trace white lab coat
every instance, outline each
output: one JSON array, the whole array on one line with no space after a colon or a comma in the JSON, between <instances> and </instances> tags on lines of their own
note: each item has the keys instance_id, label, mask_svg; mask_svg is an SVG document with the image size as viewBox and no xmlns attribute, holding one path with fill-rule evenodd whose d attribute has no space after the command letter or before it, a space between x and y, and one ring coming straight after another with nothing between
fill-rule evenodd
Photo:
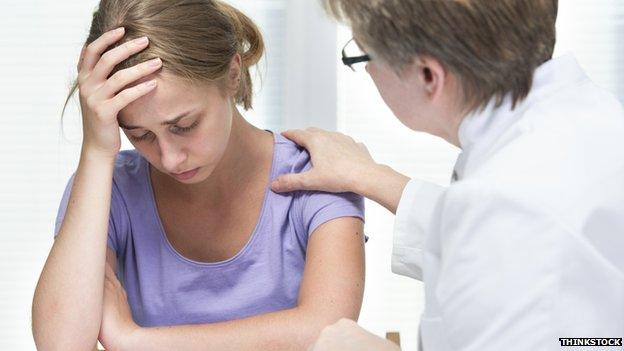
<instances>
[{"instance_id":1,"label":"white lab coat","mask_svg":"<svg viewBox=\"0 0 624 351\"><path fill-rule=\"evenodd\" d=\"M562 350L558 338L577 337L624 337L624 110L616 98L594 85L586 76L573 57L568 55L545 63L536 70L533 87L528 97L512 111L508 100L498 109L491 104L482 112L469 115L461 124L459 134L462 151L455 168L457 181L446 187L412 179L404 190L396 216L392 264L393 272L425 281L425 307L420 326L421 343L425 351L514 351Z\"/></svg>"}]
</instances>

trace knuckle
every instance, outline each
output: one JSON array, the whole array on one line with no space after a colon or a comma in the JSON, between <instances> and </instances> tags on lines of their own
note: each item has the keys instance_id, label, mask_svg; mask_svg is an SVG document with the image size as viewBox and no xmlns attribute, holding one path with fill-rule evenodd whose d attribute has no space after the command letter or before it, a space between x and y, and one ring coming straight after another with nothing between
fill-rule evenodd
<instances>
[{"instance_id":1,"label":"knuckle","mask_svg":"<svg viewBox=\"0 0 624 351\"><path fill-rule=\"evenodd\" d=\"M143 86L144 85L140 84L136 86L134 86L134 87L122 90L118 95L120 96L121 101L126 102L131 100L136 96L140 94L143 87Z\"/></svg>"},{"instance_id":2,"label":"knuckle","mask_svg":"<svg viewBox=\"0 0 624 351\"><path fill-rule=\"evenodd\" d=\"M84 53L86 55L93 55L96 50L95 47L95 41L86 46Z\"/></svg>"},{"instance_id":3,"label":"knuckle","mask_svg":"<svg viewBox=\"0 0 624 351\"><path fill-rule=\"evenodd\" d=\"M126 42L123 44L122 44L120 49L124 51L133 51L136 47L135 43L133 40L129 40L131 41Z\"/></svg>"},{"instance_id":4,"label":"knuckle","mask_svg":"<svg viewBox=\"0 0 624 351\"><path fill-rule=\"evenodd\" d=\"M130 98L130 97L132 90L136 89L138 87L134 87L130 89L126 89L121 91L117 94L117 98L122 100L123 101L124 101Z\"/></svg>"},{"instance_id":5,"label":"knuckle","mask_svg":"<svg viewBox=\"0 0 624 351\"><path fill-rule=\"evenodd\" d=\"M114 62L112 55L113 54L109 51L102 55L101 59L100 60L102 63L108 66L112 65Z\"/></svg>"},{"instance_id":6,"label":"knuckle","mask_svg":"<svg viewBox=\"0 0 624 351\"><path fill-rule=\"evenodd\" d=\"M99 107L92 108L92 109L94 113L94 117L98 120L102 120L105 118L103 118L105 114L104 108L101 106L97 106Z\"/></svg>"},{"instance_id":7,"label":"knuckle","mask_svg":"<svg viewBox=\"0 0 624 351\"><path fill-rule=\"evenodd\" d=\"M282 188L288 189L291 187L291 183L292 183L289 176L284 176L278 180L279 184Z\"/></svg>"},{"instance_id":8,"label":"knuckle","mask_svg":"<svg viewBox=\"0 0 624 351\"><path fill-rule=\"evenodd\" d=\"M125 80L125 77L123 72L119 71L120 72L117 72L107 80L107 84L108 84L110 88L112 88L116 86L119 86L123 84Z\"/></svg>"},{"instance_id":9,"label":"knuckle","mask_svg":"<svg viewBox=\"0 0 624 351\"><path fill-rule=\"evenodd\" d=\"M128 77L135 77L135 79L143 75L149 71L149 66L145 63L141 64L143 65L135 66L137 65L128 68L125 70Z\"/></svg>"},{"instance_id":10,"label":"knuckle","mask_svg":"<svg viewBox=\"0 0 624 351\"><path fill-rule=\"evenodd\" d=\"M98 109L97 108L97 104L93 95L91 95L87 97L85 101L88 107L94 110Z\"/></svg>"},{"instance_id":11,"label":"knuckle","mask_svg":"<svg viewBox=\"0 0 624 351\"><path fill-rule=\"evenodd\" d=\"M90 107L91 110L96 118L101 118L107 115L107 113L108 113L106 104L102 102L93 101L91 106Z\"/></svg>"}]
</instances>

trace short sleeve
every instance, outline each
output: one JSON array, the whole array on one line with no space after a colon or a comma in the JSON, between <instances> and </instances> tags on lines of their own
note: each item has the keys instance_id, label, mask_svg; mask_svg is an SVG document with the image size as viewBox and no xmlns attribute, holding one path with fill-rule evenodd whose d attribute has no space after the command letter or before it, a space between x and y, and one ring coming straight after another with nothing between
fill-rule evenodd
<instances>
[{"instance_id":1,"label":"short sleeve","mask_svg":"<svg viewBox=\"0 0 624 351\"><path fill-rule=\"evenodd\" d=\"M307 236L299 239L305 242L319 226L333 219L344 217L354 217L359 218L364 222L364 200L361 196L351 193L337 193L339 194L320 192L303 192L298 200L302 202L300 208L301 221L303 228L302 233Z\"/></svg>"},{"instance_id":2,"label":"short sleeve","mask_svg":"<svg viewBox=\"0 0 624 351\"><path fill-rule=\"evenodd\" d=\"M114 183L113 185L112 192L111 210L109 217L109 223L107 245L116 253L118 253L118 248L123 247L120 243L120 239L122 235L123 230L121 225L123 216L120 210L120 202L121 200L120 195ZM75 176L75 172L69 179L66 186L61 199L58 210L55 223L54 234L55 239L59 233L67 208L72 189Z\"/></svg>"},{"instance_id":3,"label":"short sleeve","mask_svg":"<svg viewBox=\"0 0 624 351\"><path fill-rule=\"evenodd\" d=\"M296 191L294 195L293 213L296 220L295 231L298 241L305 246L309 238L319 226L331 220L343 217L352 217L359 218L364 222L364 197L353 193L331 193L316 191ZM311 160L309 154L306 150L287 140L282 136L277 136L278 140L282 140L279 157L285 166L277 175L290 173L291 174L303 173L310 170L312 166Z\"/></svg>"}]
</instances>

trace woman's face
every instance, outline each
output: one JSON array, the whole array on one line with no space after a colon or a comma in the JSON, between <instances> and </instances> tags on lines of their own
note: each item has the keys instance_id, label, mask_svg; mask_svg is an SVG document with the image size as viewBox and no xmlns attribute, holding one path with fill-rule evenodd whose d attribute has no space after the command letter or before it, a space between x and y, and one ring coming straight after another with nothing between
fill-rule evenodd
<instances>
[{"instance_id":1,"label":"woman's face","mask_svg":"<svg viewBox=\"0 0 624 351\"><path fill-rule=\"evenodd\" d=\"M233 111L232 99L215 84L194 85L170 74L160 73L154 76L147 77L136 83L156 78L159 83L154 91L142 97L125 107L118 115L119 124L134 147L159 171L172 177L180 182L188 184L198 183L208 178L222 158L228 144L232 125Z\"/></svg>"},{"instance_id":2,"label":"woman's face","mask_svg":"<svg viewBox=\"0 0 624 351\"><path fill-rule=\"evenodd\" d=\"M422 94L418 94L420 86L418 81L409 77L399 77L395 71L389 66L378 60L374 60L367 64L366 69L375 84L380 95L386 104L391 110L397 119L410 129L422 131L426 131L425 120L420 113L426 108L426 99L423 98Z\"/></svg>"},{"instance_id":3,"label":"woman's face","mask_svg":"<svg viewBox=\"0 0 624 351\"><path fill-rule=\"evenodd\" d=\"M452 93L453 89L449 84L449 79L443 68L437 61L427 58L421 58L408 65L399 75L394 68L379 59L373 54L373 59L366 64L366 69L376 86L383 100L400 122L412 130L425 132L446 138L450 116L456 115L455 106L456 96ZM359 46L366 52L372 53L366 45L362 44Z\"/></svg>"}]
</instances>

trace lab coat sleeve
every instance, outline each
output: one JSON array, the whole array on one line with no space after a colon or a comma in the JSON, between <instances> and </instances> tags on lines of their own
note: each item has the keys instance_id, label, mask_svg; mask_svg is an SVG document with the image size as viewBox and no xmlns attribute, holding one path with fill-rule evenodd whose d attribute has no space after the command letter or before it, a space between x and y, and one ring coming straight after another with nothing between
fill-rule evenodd
<instances>
[{"instance_id":1,"label":"lab coat sleeve","mask_svg":"<svg viewBox=\"0 0 624 351\"><path fill-rule=\"evenodd\" d=\"M440 199L446 188L438 185L413 179L404 188L397 210L394 226L392 261L392 271L397 274L407 276L415 279L422 280L423 274L422 270L424 237L427 231L429 231L433 216Z\"/></svg>"},{"instance_id":2,"label":"lab coat sleeve","mask_svg":"<svg viewBox=\"0 0 624 351\"><path fill-rule=\"evenodd\" d=\"M451 349L460 351L545 350L557 348L559 335L555 332L557 322L553 306L559 289L558 283L561 278L557 274L562 255L560 249L566 241L570 241L570 234L547 209L541 208L540 204L527 202L524 195L513 189L500 190L486 184L467 182L451 186L441 201L439 211L440 221L433 233L440 239L440 267L433 291L440 307L442 324Z\"/></svg>"}]
</instances>

